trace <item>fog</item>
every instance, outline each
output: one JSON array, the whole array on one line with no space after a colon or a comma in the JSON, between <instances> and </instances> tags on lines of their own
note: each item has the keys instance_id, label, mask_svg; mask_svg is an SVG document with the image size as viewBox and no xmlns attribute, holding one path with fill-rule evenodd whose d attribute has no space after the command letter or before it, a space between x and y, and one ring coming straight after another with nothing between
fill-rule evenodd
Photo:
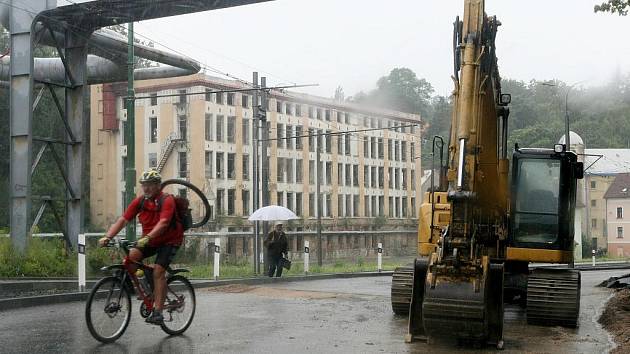
<instances>
[{"instance_id":1,"label":"fog","mask_svg":"<svg viewBox=\"0 0 630 354\"><path fill-rule=\"evenodd\" d=\"M303 88L299 91L331 97L337 86L342 86L347 96L374 88L376 80L395 67L409 67L421 78L425 78L435 87L435 94L447 95L451 92L452 54L451 45L452 25L455 16L463 13L463 0L434 1L402 0L383 1L369 0L279 0L271 2L164 19L141 22L136 28L137 32L167 47L189 55L211 68L209 73L221 72L249 80L254 69L269 77L270 84L291 83L318 83L319 87ZM497 16L502 23L497 40L499 63L502 76L520 80L541 79L558 79L568 83L586 80L584 85L597 85L609 80L615 73L630 72L630 44L625 37L630 22L630 18L593 12L593 6L602 0L565 0L545 1L487 0L486 13Z\"/></svg>"}]
</instances>

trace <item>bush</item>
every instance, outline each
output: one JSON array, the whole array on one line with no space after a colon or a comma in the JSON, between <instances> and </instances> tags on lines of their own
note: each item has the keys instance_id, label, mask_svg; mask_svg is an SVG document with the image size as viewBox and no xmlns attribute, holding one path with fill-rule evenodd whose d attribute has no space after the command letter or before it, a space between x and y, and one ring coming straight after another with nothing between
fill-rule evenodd
<instances>
[{"instance_id":1,"label":"bush","mask_svg":"<svg viewBox=\"0 0 630 354\"><path fill-rule=\"evenodd\" d=\"M67 254L63 239L41 239L35 238L29 240L28 247L24 255L14 251L11 244L11 240L7 238L0 241L0 277L19 277L23 276L32 277L53 277L76 276L77 266L76 253Z\"/></svg>"}]
</instances>

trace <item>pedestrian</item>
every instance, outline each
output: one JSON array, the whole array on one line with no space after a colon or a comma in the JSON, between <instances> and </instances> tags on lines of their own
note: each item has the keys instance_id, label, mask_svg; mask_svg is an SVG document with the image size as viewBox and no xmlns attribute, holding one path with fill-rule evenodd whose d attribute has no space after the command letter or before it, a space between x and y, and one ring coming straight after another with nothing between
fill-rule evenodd
<instances>
[{"instance_id":1,"label":"pedestrian","mask_svg":"<svg viewBox=\"0 0 630 354\"><path fill-rule=\"evenodd\" d=\"M284 231L282 222L277 222L275 225L275 229L268 234L264 241L264 245L267 249L268 259L268 276L273 277L275 272L275 277L281 277L283 269L282 265L283 255L288 256L288 243L286 235Z\"/></svg>"}]
</instances>

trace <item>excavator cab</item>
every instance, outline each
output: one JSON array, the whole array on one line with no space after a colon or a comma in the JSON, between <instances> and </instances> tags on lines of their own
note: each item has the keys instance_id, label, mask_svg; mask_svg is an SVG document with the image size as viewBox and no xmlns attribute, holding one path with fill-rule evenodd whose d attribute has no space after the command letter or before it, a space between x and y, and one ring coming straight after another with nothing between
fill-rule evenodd
<instances>
[{"instance_id":1,"label":"excavator cab","mask_svg":"<svg viewBox=\"0 0 630 354\"><path fill-rule=\"evenodd\" d=\"M564 145L557 144L553 149L544 149L516 148L513 155L512 166L510 228L508 243L507 260L534 262L571 263L573 258L574 212L575 208L577 179L583 178L583 164L577 161L576 154L565 149Z\"/></svg>"}]
</instances>

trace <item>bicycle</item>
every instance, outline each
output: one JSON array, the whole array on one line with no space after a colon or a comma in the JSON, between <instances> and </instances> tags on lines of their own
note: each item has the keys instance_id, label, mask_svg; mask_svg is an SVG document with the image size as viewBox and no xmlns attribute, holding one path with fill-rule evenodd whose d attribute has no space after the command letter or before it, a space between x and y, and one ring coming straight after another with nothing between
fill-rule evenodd
<instances>
[{"instance_id":1,"label":"bicycle","mask_svg":"<svg viewBox=\"0 0 630 354\"><path fill-rule=\"evenodd\" d=\"M107 246L124 250L126 256L121 264L112 265L101 268L101 271L113 274L98 281L90 292L86 305L85 315L88 328L93 337L102 343L110 343L116 341L125 331L130 321L131 315L131 296L138 292L138 299L143 301L140 307L140 315L144 318L148 317L153 310L154 303L151 295L153 292L152 267L140 262L133 262L128 259L129 249L135 246L135 242L120 239L111 241ZM165 302L163 311L164 321L160 328L169 335L178 335L186 331L191 324L194 317L196 306L196 301L194 289L188 279L178 273L189 272L185 269L173 269L167 267L167 285ZM140 280L136 274L145 273L146 282ZM132 271L133 265L137 266L137 271Z\"/></svg>"}]
</instances>

